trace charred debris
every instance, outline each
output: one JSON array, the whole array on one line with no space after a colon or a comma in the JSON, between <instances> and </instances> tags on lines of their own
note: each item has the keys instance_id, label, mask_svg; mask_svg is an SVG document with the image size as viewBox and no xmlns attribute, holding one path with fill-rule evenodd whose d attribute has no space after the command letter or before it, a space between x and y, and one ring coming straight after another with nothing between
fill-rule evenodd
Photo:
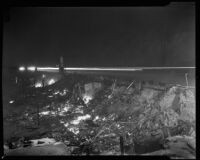
<instances>
[{"instance_id":1,"label":"charred debris","mask_svg":"<svg viewBox=\"0 0 200 160\"><path fill-rule=\"evenodd\" d=\"M16 91L13 97L13 101L6 106L9 114L4 113L4 153L7 155L100 155L166 155L170 157L191 158L195 158L196 152L195 96L194 89L183 86L158 83L151 81L137 81L133 79L122 79L114 77L104 76L92 76L76 74L70 74L65 76L54 84L39 88L31 87L23 87L23 90Z\"/></svg>"}]
</instances>

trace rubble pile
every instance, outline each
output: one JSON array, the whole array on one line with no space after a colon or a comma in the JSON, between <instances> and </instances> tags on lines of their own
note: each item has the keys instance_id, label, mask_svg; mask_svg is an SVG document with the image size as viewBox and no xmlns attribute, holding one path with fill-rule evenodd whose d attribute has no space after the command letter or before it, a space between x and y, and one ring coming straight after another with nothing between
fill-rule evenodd
<instances>
[{"instance_id":1,"label":"rubble pile","mask_svg":"<svg viewBox=\"0 0 200 160\"><path fill-rule=\"evenodd\" d=\"M141 82L101 78L91 79L81 79L75 81L63 79L48 87L35 89L32 93L36 95L26 105L28 106L17 116L11 116L6 118L4 122L11 121L15 122L18 117L19 126L26 128L26 132L14 133L16 140L7 139L5 145L10 146L10 150L15 148L19 148L20 145L14 145L14 140L18 143L25 144L25 140L18 140L22 137L30 141L36 138L52 138L57 142L61 142L67 146L66 154L81 155L87 154L110 155L119 155L123 154L132 155L152 155L150 154L166 155L171 157L194 158L196 149L195 142L196 137L195 118L195 98L193 93L190 89L176 86L169 86L162 90L154 88L142 86ZM188 150L185 144L189 145ZM177 135L179 138L177 141Z\"/></svg>"}]
</instances>

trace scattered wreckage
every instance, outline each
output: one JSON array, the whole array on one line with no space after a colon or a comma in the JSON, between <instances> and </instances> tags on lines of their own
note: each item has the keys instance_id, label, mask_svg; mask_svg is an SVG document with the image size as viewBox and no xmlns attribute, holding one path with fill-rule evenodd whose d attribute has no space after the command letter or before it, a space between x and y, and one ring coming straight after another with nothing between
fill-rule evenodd
<instances>
[{"instance_id":1,"label":"scattered wreckage","mask_svg":"<svg viewBox=\"0 0 200 160\"><path fill-rule=\"evenodd\" d=\"M27 89L26 96L33 94L26 98L20 94L10 106L26 106L24 110L17 114L11 114L5 118L4 123L15 123L21 129L10 131L12 136L4 138L4 149L5 155L165 155L170 157L183 158L195 158L196 156L195 99L195 95L193 89L186 87L163 84L154 85L153 82L141 82L126 80L120 80L103 77L96 77L91 79L90 77L76 75L74 76L68 76L49 86L42 88L31 88Z\"/></svg>"}]
</instances>

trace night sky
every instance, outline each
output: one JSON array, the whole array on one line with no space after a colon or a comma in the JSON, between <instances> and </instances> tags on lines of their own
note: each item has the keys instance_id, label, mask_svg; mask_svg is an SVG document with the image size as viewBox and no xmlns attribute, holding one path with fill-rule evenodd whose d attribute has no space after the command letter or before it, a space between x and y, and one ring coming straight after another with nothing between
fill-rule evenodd
<instances>
[{"instance_id":1,"label":"night sky","mask_svg":"<svg viewBox=\"0 0 200 160\"><path fill-rule=\"evenodd\" d=\"M93 67L97 66L104 67L117 67L162 66L195 66L195 6L190 4L178 5L177 4L163 7L81 7L77 8L73 7L40 7L10 8L10 21L4 22L3 47L3 66L11 66L25 64L25 65L54 66L58 64L60 55L64 57L65 65L69 67L79 67L84 66Z\"/></svg>"}]
</instances>

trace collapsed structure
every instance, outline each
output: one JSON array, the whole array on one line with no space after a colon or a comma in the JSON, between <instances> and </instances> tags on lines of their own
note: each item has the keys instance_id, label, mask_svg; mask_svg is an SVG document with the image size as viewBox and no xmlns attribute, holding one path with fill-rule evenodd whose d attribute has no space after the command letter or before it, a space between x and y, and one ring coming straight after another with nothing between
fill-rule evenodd
<instances>
[{"instance_id":1,"label":"collapsed structure","mask_svg":"<svg viewBox=\"0 0 200 160\"><path fill-rule=\"evenodd\" d=\"M43 154L47 154L48 150L53 147L54 153L60 155L82 155L86 154L109 155L119 155L123 154L130 155L166 155L172 157L195 158L196 144L195 95L194 90L186 87L178 86L173 86L166 84L152 84L152 82L141 82L133 80L122 80L99 76L93 78L82 75L69 75L51 85L41 88L28 89L26 96L27 102L19 95L11 106L19 106L24 109L19 113L9 114L9 116L5 116L4 127L4 133L5 151L9 156L17 153L38 154L33 147L43 143L47 145L39 146L44 151ZM18 122L17 129L7 131L6 125L14 123ZM47 139L38 140L37 144L31 143L31 140L44 138L48 138L56 140L46 144ZM55 150L57 142L61 143Z\"/></svg>"}]
</instances>

